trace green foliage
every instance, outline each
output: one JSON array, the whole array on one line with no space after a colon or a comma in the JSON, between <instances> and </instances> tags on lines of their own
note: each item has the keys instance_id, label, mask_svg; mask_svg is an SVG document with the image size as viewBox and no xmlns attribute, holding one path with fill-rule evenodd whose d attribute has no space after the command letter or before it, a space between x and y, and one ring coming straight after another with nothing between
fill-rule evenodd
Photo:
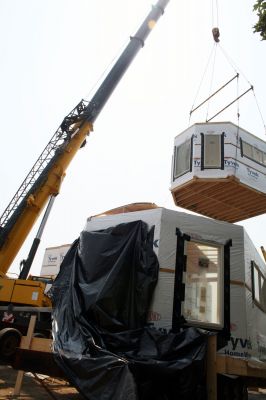
<instances>
[{"instance_id":1,"label":"green foliage","mask_svg":"<svg viewBox=\"0 0 266 400\"><path fill-rule=\"evenodd\" d=\"M258 20L258 21L254 26L254 32L260 33L262 40L266 40L266 0L257 0L257 1L254 5L253 10L257 12Z\"/></svg>"}]
</instances>

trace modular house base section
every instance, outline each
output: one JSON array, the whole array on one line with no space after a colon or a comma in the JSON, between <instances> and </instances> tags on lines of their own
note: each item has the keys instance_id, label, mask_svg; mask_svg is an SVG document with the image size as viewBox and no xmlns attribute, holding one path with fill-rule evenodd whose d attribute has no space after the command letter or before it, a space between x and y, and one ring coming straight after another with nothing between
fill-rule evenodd
<instances>
[{"instance_id":1,"label":"modular house base section","mask_svg":"<svg viewBox=\"0 0 266 400\"><path fill-rule=\"evenodd\" d=\"M242 226L225 222L161 208L147 210L89 218L84 229L88 231L95 231L127 222L137 220L143 220L150 227L155 226L154 233L153 248L158 257L160 267L158 281L149 310L147 323L157 328L169 331L173 326L173 314L175 294L176 258L177 242L176 227L192 239L185 246L185 257L187 257L187 270L184 274L184 302L181 306L181 314L188 319L187 323L201 324L200 318L204 318L206 330L212 328L211 320L217 323L216 314L222 325L224 298L214 296L223 284L223 257L222 250L225 243L231 238L233 244L230 248L230 323L231 337L227 345L219 350L220 354L224 356L237 357L248 360L264 361L266 350L266 335L264 335L266 320L266 315L258 301L253 297L259 295L254 292L256 285L252 285L252 264L256 265L257 279L266 275L265 263Z\"/></svg>"},{"instance_id":2,"label":"modular house base section","mask_svg":"<svg viewBox=\"0 0 266 400\"><path fill-rule=\"evenodd\" d=\"M232 357L220 355L216 353L216 336L210 336L208 340L208 350L206 364L206 385L208 396L208 400L217 400L218 392L219 389L217 379L219 374L229 376L242 378L248 387L266 388L266 363L244 360ZM42 374L65 379L65 375L55 362L51 349L51 340L47 339L33 338L29 349L19 348L12 366L16 370ZM25 340L26 337L22 337L22 344Z\"/></svg>"},{"instance_id":3,"label":"modular house base section","mask_svg":"<svg viewBox=\"0 0 266 400\"><path fill-rule=\"evenodd\" d=\"M239 182L238 178L231 177L219 179L200 179L196 177L184 184L171 190L175 205L214 219L225 221L233 223L266 213L266 195L252 188L248 188Z\"/></svg>"},{"instance_id":4,"label":"modular house base section","mask_svg":"<svg viewBox=\"0 0 266 400\"><path fill-rule=\"evenodd\" d=\"M15 358L12 364L12 367L17 370L22 370L28 372L36 373L46 375L53 377L62 378L66 379L64 372L59 368L54 359L53 353L49 349L49 352L43 351L38 350L38 343L35 343L35 348L30 350L26 349L17 348ZM41 349L43 344L40 343L40 347ZM48 338L43 340L49 340Z\"/></svg>"},{"instance_id":5,"label":"modular house base section","mask_svg":"<svg viewBox=\"0 0 266 400\"><path fill-rule=\"evenodd\" d=\"M132 221L140 220L146 222L149 228L154 227L153 249L158 258L160 267L158 283L155 289L148 316L148 324L165 331L171 330L173 322L173 311L176 299L175 295L176 281L176 268L182 267L182 263L176 264L179 237L189 237L185 245L183 259L187 261L184 271L184 302L182 312L185 317L189 309L193 310L192 316L200 326L201 316L210 328L212 320L217 325L215 317L219 317L219 322L223 323L222 311L225 304L221 295L217 296L223 287L224 257L222 250L229 239L233 240L230 249L230 323L231 337L226 347L221 348L217 353L216 335L209 337L210 347L207 360L207 384L209 395L208 400L217 400L217 375L224 374L243 377L247 384L260 387L265 386L266 376L265 350L266 346L265 326L266 322L265 305L263 294L266 272L265 263L246 233L243 227L229 223L161 208L89 218L84 230L89 232L93 232ZM182 234L178 237L176 227ZM191 321L187 317L187 326ZM220 332L218 327L217 332L218 337ZM28 351L34 350L29 347ZM210 305L215 306L210 309Z\"/></svg>"},{"instance_id":6,"label":"modular house base section","mask_svg":"<svg viewBox=\"0 0 266 400\"><path fill-rule=\"evenodd\" d=\"M247 387L258 388L262 388L266 387L266 364L261 362L247 360L221 355L216 352L217 344L217 340L216 336L210 336L208 341L207 364L207 395L208 400L217 400L218 397L222 398L224 388L223 385L223 380L219 388L218 381L219 376L224 375L230 379L230 375L232 377L231 382L234 382L231 386L232 391L237 381L236 378L240 378L242 384ZM242 398L241 393L239 398Z\"/></svg>"}]
</instances>

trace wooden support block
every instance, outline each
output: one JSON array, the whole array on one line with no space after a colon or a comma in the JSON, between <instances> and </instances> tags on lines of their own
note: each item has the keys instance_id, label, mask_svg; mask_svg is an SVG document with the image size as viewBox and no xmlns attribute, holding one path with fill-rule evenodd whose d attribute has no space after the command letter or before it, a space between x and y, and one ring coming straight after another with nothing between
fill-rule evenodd
<instances>
[{"instance_id":1,"label":"wooden support block","mask_svg":"<svg viewBox=\"0 0 266 400\"><path fill-rule=\"evenodd\" d=\"M27 346L26 339L27 341L27 337L23 336L21 339L20 348L23 349L27 349L37 351L47 352L49 353L51 352L52 340L53 339L41 338L37 338L33 337L31 341L29 346Z\"/></svg>"},{"instance_id":2,"label":"wooden support block","mask_svg":"<svg viewBox=\"0 0 266 400\"><path fill-rule=\"evenodd\" d=\"M30 346L30 345L34 331L36 322L36 315L32 315L30 321L28 328L27 335L25 338L24 345L27 350ZM20 371L22 370L18 371L17 377L14 390L14 396L19 395L21 390L22 383L24 374L24 371Z\"/></svg>"},{"instance_id":3,"label":"wooden support block","mask_svg":"<svg viewBox=\"0 0 266 400\"><path fill-rule=\"evenodd\" d=\"M233 357L220 355L218 353L216 360L216 372L222 374L235 375L244 377L257 378L266 380L266 364L263 362L255 361L251 361L246 359L236 358Z\"/></svg>"},{"instance_id":4,"label":"wooden support block","mask_svg":"<svg viewBox=\"0 0 266 400\"><path fill-rule=\"evenodd\" d=\"M217 383L216 362L217 343L217 339L216 335L213 335L208 338L207 360L207 386L208 400L217 400Z\"/></svg>"},{"instance_id":5,"label":"wooden support block","mask_svg":"<svg viewBox=\"0 0 266 400\"><path fill-rule=\"evenodd\" d=\"M13 363L13 368L19 370L23 370L29 372L35 373L57 377L61 377L66 378L63 372L56 363L54 356L55 355L51 352L17 348L16 357Z\"/></svg>"},{"instance_id":6,"label":"wooden support block","mask_svg":"<svg viewBox=\"0 0 266 400\"><path fill-rule=\"evenodd\" d=\"M242 376L247 376L247 364L246 360L239 359L231 357L223 356L219 356L218 354L216 362L217 373L224 374Z\"/></svg>"},{"instance_id":7,"label":"wooden support block","mask_svg":"<svg viewBox=\"0 0 266 400\"><path fill-rule=\"evenodd\" d=\"M19 370L17 376L16 381L13 394L14 396L19 395L20 395L21 387L22 387L22 383L24 375L24 371Z\"/></svg>"}]
</instances>

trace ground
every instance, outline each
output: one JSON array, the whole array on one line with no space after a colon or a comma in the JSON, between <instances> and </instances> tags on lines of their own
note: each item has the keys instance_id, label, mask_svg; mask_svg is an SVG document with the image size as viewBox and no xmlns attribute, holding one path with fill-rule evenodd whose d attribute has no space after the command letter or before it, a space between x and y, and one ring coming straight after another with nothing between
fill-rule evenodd
<instances>
[{"instance_id":1,"label":"ground","mask_svg":"<svg viewBox=\"0 0 266 400\"><path fill-rule=\"evenodd\" d=\"M19 396L13 396L13 392L18 372L11 367L3 363L0 363L0 400L16 399L21 400L31 400L35 399L40 400L82 400L83 398L68 382L61 379L53 378L41 375L34 376L33 374L27 373L24 375L21 392ZM249 391L249 400L266 400L266 390L260 391L261 392Z\"/></svg>"},{"instance_id":2,"label":"ground","mask_svg":"<svg viewBox=\"0 0 266 400\"><path fill-rule=\"evenodd\" d=\"M27 373L24 376L20 396L13 396L13 392L18 372L11 367L2 363L0 365L0 400L16 399L27 400L31 400L35 399L42 400L80 400L84 398L67 382L61 379L52 378L41 375L34 376L34 375Z\"/></svg>"},{"instance_id":3,"label":"ground","mask_svg":"<svg viewBox=\"0 0 266 400\"><path fill-rule=\"evenodd\" d=\"M266 390L262 389L258 392L253 391L249 391L249 394L248 399L251 400L266 400Z\"/></svg>"}]
</instances>

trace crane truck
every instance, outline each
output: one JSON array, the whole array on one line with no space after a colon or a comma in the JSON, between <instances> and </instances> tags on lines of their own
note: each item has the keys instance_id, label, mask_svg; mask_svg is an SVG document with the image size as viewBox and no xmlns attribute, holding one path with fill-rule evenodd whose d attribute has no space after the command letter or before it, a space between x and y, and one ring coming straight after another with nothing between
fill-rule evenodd
<instances>
[{"instance_id":1,"label":"crane truck","mask_svg":"<svg viewBox=\"0 0 266 400\"><path fill-rule=\"evenodd\" d=\"M144 45L145 40L162 14L169 0L158 0L134 35L130 37L130 41L107 75L90 101L81 100L73 110L66 116L37 160L5 210L0 218L0 318L1 322L0 329L0 354L7 356L12 355L20 339L21 334L25 332L30 316L34 313L38 315L36 329L39 335L49 336L51 301L45 293L46 282L36 277L28 277L33 259L38 247L42 233L54 200L58 194L67 169L79 149L85 145L87 137L93 129L93 124L117 85L138 52ZM7 273L18 252L29 234L38 218L47 205L47 208L42 222L27 259L22 262L22 267L18 279L11 279L7 277ZM14 314L15 318L8 320L8 312Z\"/></svg>"},{"instance_id":2,"label":"crane truck","mask_svg":"<svg viewBox=\"0 0 266 400\"><path fill-rule=\"evenodd\" d=\"M0 323L0 355L9 356L13 354L22 334L27 330L30 318L34 313L38 317L35 329L36 335L50 336L50 317L51 303L49 298L45 293L45 283L35 277L28 277L32 261L37 249L44 226L55 198L58 194L67 169L79 149L85 145L86 138L93 129L93 124L121 78L137 53L144 44L146 38L156 22L163 13L169 0L159 0L152 9L123 52L95 94L89 102L83 100L66 116L23 182L0 218L0 319L6 319ZM247 360L217 354L216 336L212 335L209 340L207 358L207 382L208 400L217 400L217 377L222 375L241 378L235 382L235 378L228 384L222 381L219 397L225 399L246 398L246 392L243 384L252 382L253 386L257 386L261 383L266 384L266 370L263 363L251 363ZM18 279L14 280L7 277L8 270L21 247L47 203L48 205L41 225L27 259L22 264L22 268ZM13 313L15 318L8 316L8 312ZM50 338L46 347L50 350Z\"/></svg>"}]
</instances>

